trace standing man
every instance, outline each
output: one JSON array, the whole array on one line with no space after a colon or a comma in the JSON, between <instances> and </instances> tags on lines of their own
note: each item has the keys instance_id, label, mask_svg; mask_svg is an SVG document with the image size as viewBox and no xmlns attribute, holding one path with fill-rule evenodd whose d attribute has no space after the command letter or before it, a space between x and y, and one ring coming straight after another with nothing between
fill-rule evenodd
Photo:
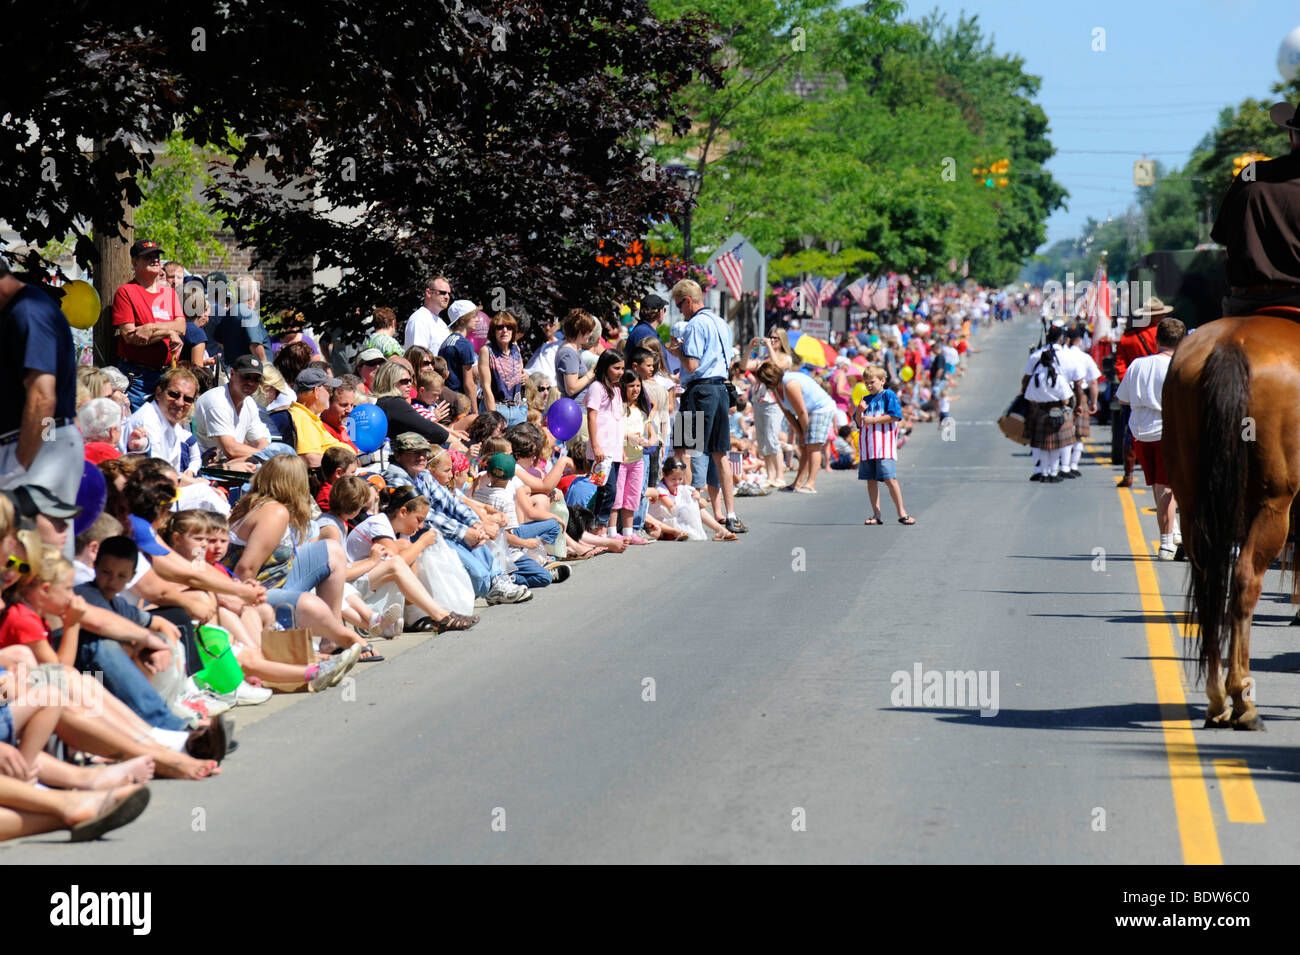
<instances>
[{"instance_id":1,"label":"standing man","mask_svg":"<svg viewBox=\"0 0 1300 955\"><path fill-rule=\"evenodd\" d=\"M1295 107L1285 101L1270 108L1271 120L1289 132L1289 155L1252 164L1249 179L1245 171L1233 180L1223 200L1211 237L1227 249L1226 273L1231 292L1223 301L1224 316L1250 314L1267 305L1300 306L1300 118Z\"/></svg>"},{"instance_id":2,"label":"standing man","mask_svg":"<svg viewBox=\"0 0 1300 955\"><path fill-rule=\"evenodd\" d=\"M450 333L448 324L441 319L440 314L451 304L451 292L449 280L443 276L435 276L426 282L423 304L410 315L407 321L404 334L404 347L408 349L417 345L425 348L434 354L438 354L443 343Z\"/></svg>"},{"instance_id":3,"label":"standing man","mask_svg":"<svg viewBox=\"0 0 1300 955\"><path fill-rule=\"evenodd\" d=\"M1069 404L1072 394L1082 403L1082 375L1077 373L1062 344L1065 334L1064 327L1053 325L1047 330L1046 345L1032 354L1023 372L1022 393L1031 404L1031 409L1025 420L1025 436L1029 439L1034 461L1034 472L1029 480L1044 483L1060 483L1065 479L1060 475L1062 456L1070 454L1074 440L1074 419Z\"/></svg>"},{"instance_id":4,"label":"standing man","mask_svg":"<svg viewBox=\"0 0 1300 955\"><path fill-rule=\"evenodd\" d=\"M76 424L76 353L68 323L56 303L37 286L24 283L10 273L8 265L0 258L0 488L11 489L24 485L35 486L35 495L57 499L56 504L66 507L76 500L83 470L84 450L81 434Z\"/></svg>"},{"instance_id":5,"label":"standing man","mask_svg":"<svg viewBox=\"0 0 1300 955\"><path fill-rule=\"evenodd\" d=\"M651 337L659 338L657 328L662 321L662 314L667 305L666 301L655 293L649 293L641 300L638 321L628 333L626 352L629 356L637 348L644 339Z\"/></svg>"},{"instance_id":6,"label":"standing man","mask_svg":"<svg viewBox=\"0 0 1300 955\"><path fill-rule=\"evenodd\" d=\"M1134 309L1118 342L1115 358L1115 371L1118 382L1122 383L1130 363L1140 357L1154 355L1157 349L1155 340L1159 321L1173 313L1174 309L1153 296L1146 304ZM1123 407L1120 414L1112 416L1112 428L1118 422L1123 434L1123 459L1124 473L1117 487L1131 487L1136 458L1129 426L1131 411L1130 407Z\"/></svg>"},{"instance_id":7,"label":"standing man","mask_svg":"<svg viewBox=\"0 0 1300 955\"><path fill-rule=\"evenodd\" d=\"M1173 561L1176 555L1175 529L1174 525L1176 504L1169 483L1161 448L1162 429L1162 391L1173 353L1186 332L1184 322L1168 316L1159 323L1156 339L1158 350L1154 355L1138 358L1129 366L1128 371L1116 394L1116 400L1133 408L1129 426L1134 439L1134 446L1148 486L1153 487L1160 537L1158 560Z\"/></svg>"},{"instance_id":8,"label":"standing man","mask_svg":"<svg viewBox=\"0 0 1300 955\"><path fill-rule=\"evenodd\" d=\"M186 329L186 322L176 290L164 281L160 247L154 241L140 239L131 246L130 255L135 278L118 289L112 303L113 324L118 336L119 367L129 378L128 398L133 411L137 410L151 397L163 371L173 364L179 352Z\"/></svg>"},{"instance_id":9,"label":"standing man","mask_svg":"<svg viewBox=\"0 0 1300 955\"><path fill-rule=\"evenodd\" d=\"M1067 354L1082 372L1087 400L1076 405L1074 419L1075 437L1067 467L1063 465L1062 474L1069 478L1082 477L1078 467L1084 447L1083 439L1090 436L1090 419L1098 410L1098 383L1102 376L1100 370L1091 356L1083 347L1085 328L1079 324L1069 328Z\"/></svg>"},{"instance_id":10,"label":"standing man","mask_svg":"<svg viewBox=\"0 0 1300 955\"><path fill-rule=\"evenodd\" d=\"M725 504L725 525L732 533L745 533L748 529L734 512L734 486L730 465L726 458L730 449L729 400L726 385L732 342L731 329L721 318L703 304L703 293L699 283L684 279L673 286L669 296L687 321L684 339L670 342L668 350L682 362L681 383L686 389L681 401L681 415L674 430L675 456L682 461L688 449L705 452L714 462L719 486L709 485L708 489L715 514L721 518L720 504Z\"/></svg>"},{"instance_id":11,"label":"standing man","mask_svg":"<svg viewBox=\"0 0 1300 955\"><path fill-rule=\"evenodd\" d=\"M448 307L448 316L451 322L451 333L446 337L437 353L447 362L446 385L453 390L462 392L468 398L471 409L478 409L479 378L477 350L466 336L469 329L479 313L479 308L471 301L462 299L454 302Z\"/></svg>"},{"instance_id":12,"label":"standing man","mask_svg":"<svg viewBox=\"0 0 1300 955\"><path fill-rule=\"evenodd\" d=\"M227 317L221 322L218 333L221 337L225 362L232 364L243 355L250 354L264 364L267 362L266 348L270 343L270 337L262 323L259 313L260 288L256 280L249 276L242 276L235 283L235 300Z\"/></svg>"}]
</instances>

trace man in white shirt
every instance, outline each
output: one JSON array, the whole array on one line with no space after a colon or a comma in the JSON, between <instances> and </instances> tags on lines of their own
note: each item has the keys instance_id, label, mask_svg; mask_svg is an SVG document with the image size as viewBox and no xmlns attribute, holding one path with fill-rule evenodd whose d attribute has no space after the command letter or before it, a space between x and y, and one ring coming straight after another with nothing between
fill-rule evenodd
<instances>
[{"instance_id":1,"label":"man in white shirt","mask_svg":"<svg viewBox=\"0 0 1300 955\"><path fill-rule=\"evenodd\" d=\"M1032 353L1023 371L1022 393L1032 406L1025 422L1025 435L1029 440L1034 462L1034 472L1029 480L1044 483L1060 483L1064 480L1060 471L1074 444L1074 417L1068 405L1072 396L1082 404L1082 369L1070 358L1064 345L1065 329L1058 325L1048 329L1046 346Z\"/></svg>"},{"instance_id":2,"label":"man in white shirt","mask_svg":"<svg viewBox=\"0 0 1300 955\"><path fill-rule=\"evenodd\" d=\"M272 454L262 454L271 447L270 433L260 416L253 395L262 383L263 363L249 353L239 357L233 364L227 387L210 389L199 398L195 406L192 428L205 457L211 456L214 461L231 470L254 470L257 462ZM297 453L287 445L281 445L276 453Z\"/></svg>"},{"instance_id":3,"label":"man in white shirt","mask_svg":"<svg viewBox=\"0 0 1300 955\"><path fill-rule=\"evenodd\" d=\"M424 303L408 317L404 334L404 347L421 346L436 355L443 342L450 333L449 326L438 316L450 305L451 293L449 280L442 276L436 276L427 281L424 296Z\"/></svg>"},{"instance_id":4,"label":"man in white shirt","mask_svg":"<svg viewBox=\"0 0 1300 955\"><path fill-rule=\"evenodd\" d=\"M1170 317L1160 320L1156 337L1157 354L1136 358L1129 364L1116 394L1117 402L1132 406L1129 426L1137 459L1141 466L1148 486L1153 487L1160 538L1158 560L1175 560L1176 551L1174 536L1174 512L1176 507L1161 451L1162 425L1162 389L1174 351L1184 336L1186 329L1183 321Z\"/></svg>"},{"instance_id":5,"label":"man in white shirt","mask_svg":"<svg viewBox=\"0 0 1300 955\"><path fill-rule=\"evenodd\" d=\"M1062 473L1067 478L1077 478L1082 476L1078 467L1084 447L1084 438L1090 437L1090 417L1098 412L1098 382L1103 375L1085 346L1086 330L1081 324L1069 328L1067 354L1082 372L1087 401L1078 403L1075 408L1075 442L1071 450L1069 461L1063 466Z\"/></svg>"}]
</instances>

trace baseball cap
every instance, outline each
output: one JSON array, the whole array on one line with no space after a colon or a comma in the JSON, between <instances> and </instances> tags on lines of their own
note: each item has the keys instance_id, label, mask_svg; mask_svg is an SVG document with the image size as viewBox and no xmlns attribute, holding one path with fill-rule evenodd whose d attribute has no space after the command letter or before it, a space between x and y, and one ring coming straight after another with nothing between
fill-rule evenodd
<instances>
[{"instance_id":1,"label":"baseball cap","mask_svg":"<svg viewBox=\"0 0 1300 955\"><path fill-rule=\"evenodd\" d=\"M431 452L433 445L421 435L415 432L403 432L395 437L391 443L392 450L396 453L415 451Z\"/></svg>"},{"instance_id":2,"label":"baseball cap","mask_svg":"<svg viewBox=\"0 0 1300 955\"><path fill-rule=\"evenodd\" d=\"M80 514L82 510L80 506L62 501L45 488L37 485L24 485L12 490L13 501L16 511L24 517L35 517L38 513L49 518L68 520Z\"/></svg>"},{"instance_id":3,"label":"baseball cap","mask_svg":"<svg viewBox=\"0 0 1300 955\"><path fill-rule=\"evenodd\" d=\"M684 340L686 332L687 324L684 320L672 324L670 330L670 338L677 340Z\"/></svg>"},{"instance_id":4,"label":"baseball cap","mask_svg":"<svg viewBox=\"0 0 1300 955\"><path fill-rule=\"evenodd\" d=\"M644 313L656 311L666 308L669 303L656 293L652 293L645 296L640 303L640 311Z\"/></svg>"},{"instance_id":5,"label":"baseball cap","mask_svg":"<svg viewBox=\"0 0 1300 955\"><path fill-rule=\"evenodd\" d=\"M161 255L163 250L157 243L151 240L137 240L130 248L130 257L134 259L146 255L153 254L157 254Z\"/></svg>"},{"instance_id":6,"label":"baseball cap","mask_svg":"<svg viewBox=\"0 0 1300 955\"><path fill-rule=\"evenodd\" d=\"M377 348L369 348L362 351L358 356L357 363L363 364L375 361L384 361L385 357L382 351Z\"/></svg>"},{"instance_id":7,"label":"baseball cap","mask_svg":"<svg viewBox=\"0 0 1300 955\"><path fill-rule=\"evenodd\" d=\"M515 458L511 455L503 452L497 452L488 460L488 473L494 477L508 480L514 477L516 468Z\"/></svg>"},{"instance_id":8,"label":"baseball cap","mask_svg":"<svg viewBox=\"0 0 1300 955\"><path fill-rule=\"evenodd\" d=\"M465 316L478 310L478 306L471 301L464 299L453 301L448 308L448 313L449 323L453 326Z\"/></svg>"},{"instance_id":9,"label":"baseball cap","mask_svg":"<svg viewBox=\"0 0 1300 955\"><path fill-rule=\"evenodd\" d=\"M333 378L321 368L308 367L299 373L295 381L295 388L298 392L321 386L335 388L341 385L341 379Z\"/></svg>"},{"instance_id":10,"label":"baseball cap","mask_svg":"<svg viewBox=\"0 0 1300 955\"><path fill-rule=\"evenodd\" d=\"M233 371L243 374L254 374L261 375L265 364L251 354L244 354L237 358L233 363L231 367Z\"/></svg>"}]
</instances>

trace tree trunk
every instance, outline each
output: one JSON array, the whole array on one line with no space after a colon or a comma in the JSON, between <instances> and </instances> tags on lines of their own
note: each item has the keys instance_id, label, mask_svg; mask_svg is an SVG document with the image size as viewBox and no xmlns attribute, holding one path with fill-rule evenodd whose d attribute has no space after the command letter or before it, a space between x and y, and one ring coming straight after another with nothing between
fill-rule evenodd
<instances>
[{"instance_id":1,"label":"tree trunk","mask_svg":"<svg viewBox=\"0 0 1300 955\"><path fill-rule=\"evenodd\" d=\"M116 363L118 356L111 320L111 305L114 294L119 287L132 279L134 274L130 261L129 250L134 238L134 208L128 204L123 196L122 200L125 240L96 233L94 239L97 254L94 265L94 280L103 310L94 330L94 356L96 366L102 366ZM96 152L102 145L96 142Z\"/></svg>"}]
</instances>

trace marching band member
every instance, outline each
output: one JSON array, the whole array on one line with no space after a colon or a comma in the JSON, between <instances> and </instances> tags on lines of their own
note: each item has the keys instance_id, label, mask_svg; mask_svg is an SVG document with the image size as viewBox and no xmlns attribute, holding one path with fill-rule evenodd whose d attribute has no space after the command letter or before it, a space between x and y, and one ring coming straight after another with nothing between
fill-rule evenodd
<instances>
[{"instance_id":1,"label":"marching band member","mask_svg":"<svg viewBox=\"0 0 1300 955\"><path fill-rule=\"evenodd\" d=\"M1031 404L1030 413L1026 416L1025 430L1034 458L1034 473L1029 480L1046 483L1061 483L1064 479L1060 474L1064 462L1071 453L1074 442L1074 419L1069 404L1072 398L1081 404L1083 400L1083 372L1066 354L1062 342L1065 336L1064 327L1054 325L1047 330L1046 345L1032 353L1023 371L1022 394Z\"/></svg>"}]
</instances>

